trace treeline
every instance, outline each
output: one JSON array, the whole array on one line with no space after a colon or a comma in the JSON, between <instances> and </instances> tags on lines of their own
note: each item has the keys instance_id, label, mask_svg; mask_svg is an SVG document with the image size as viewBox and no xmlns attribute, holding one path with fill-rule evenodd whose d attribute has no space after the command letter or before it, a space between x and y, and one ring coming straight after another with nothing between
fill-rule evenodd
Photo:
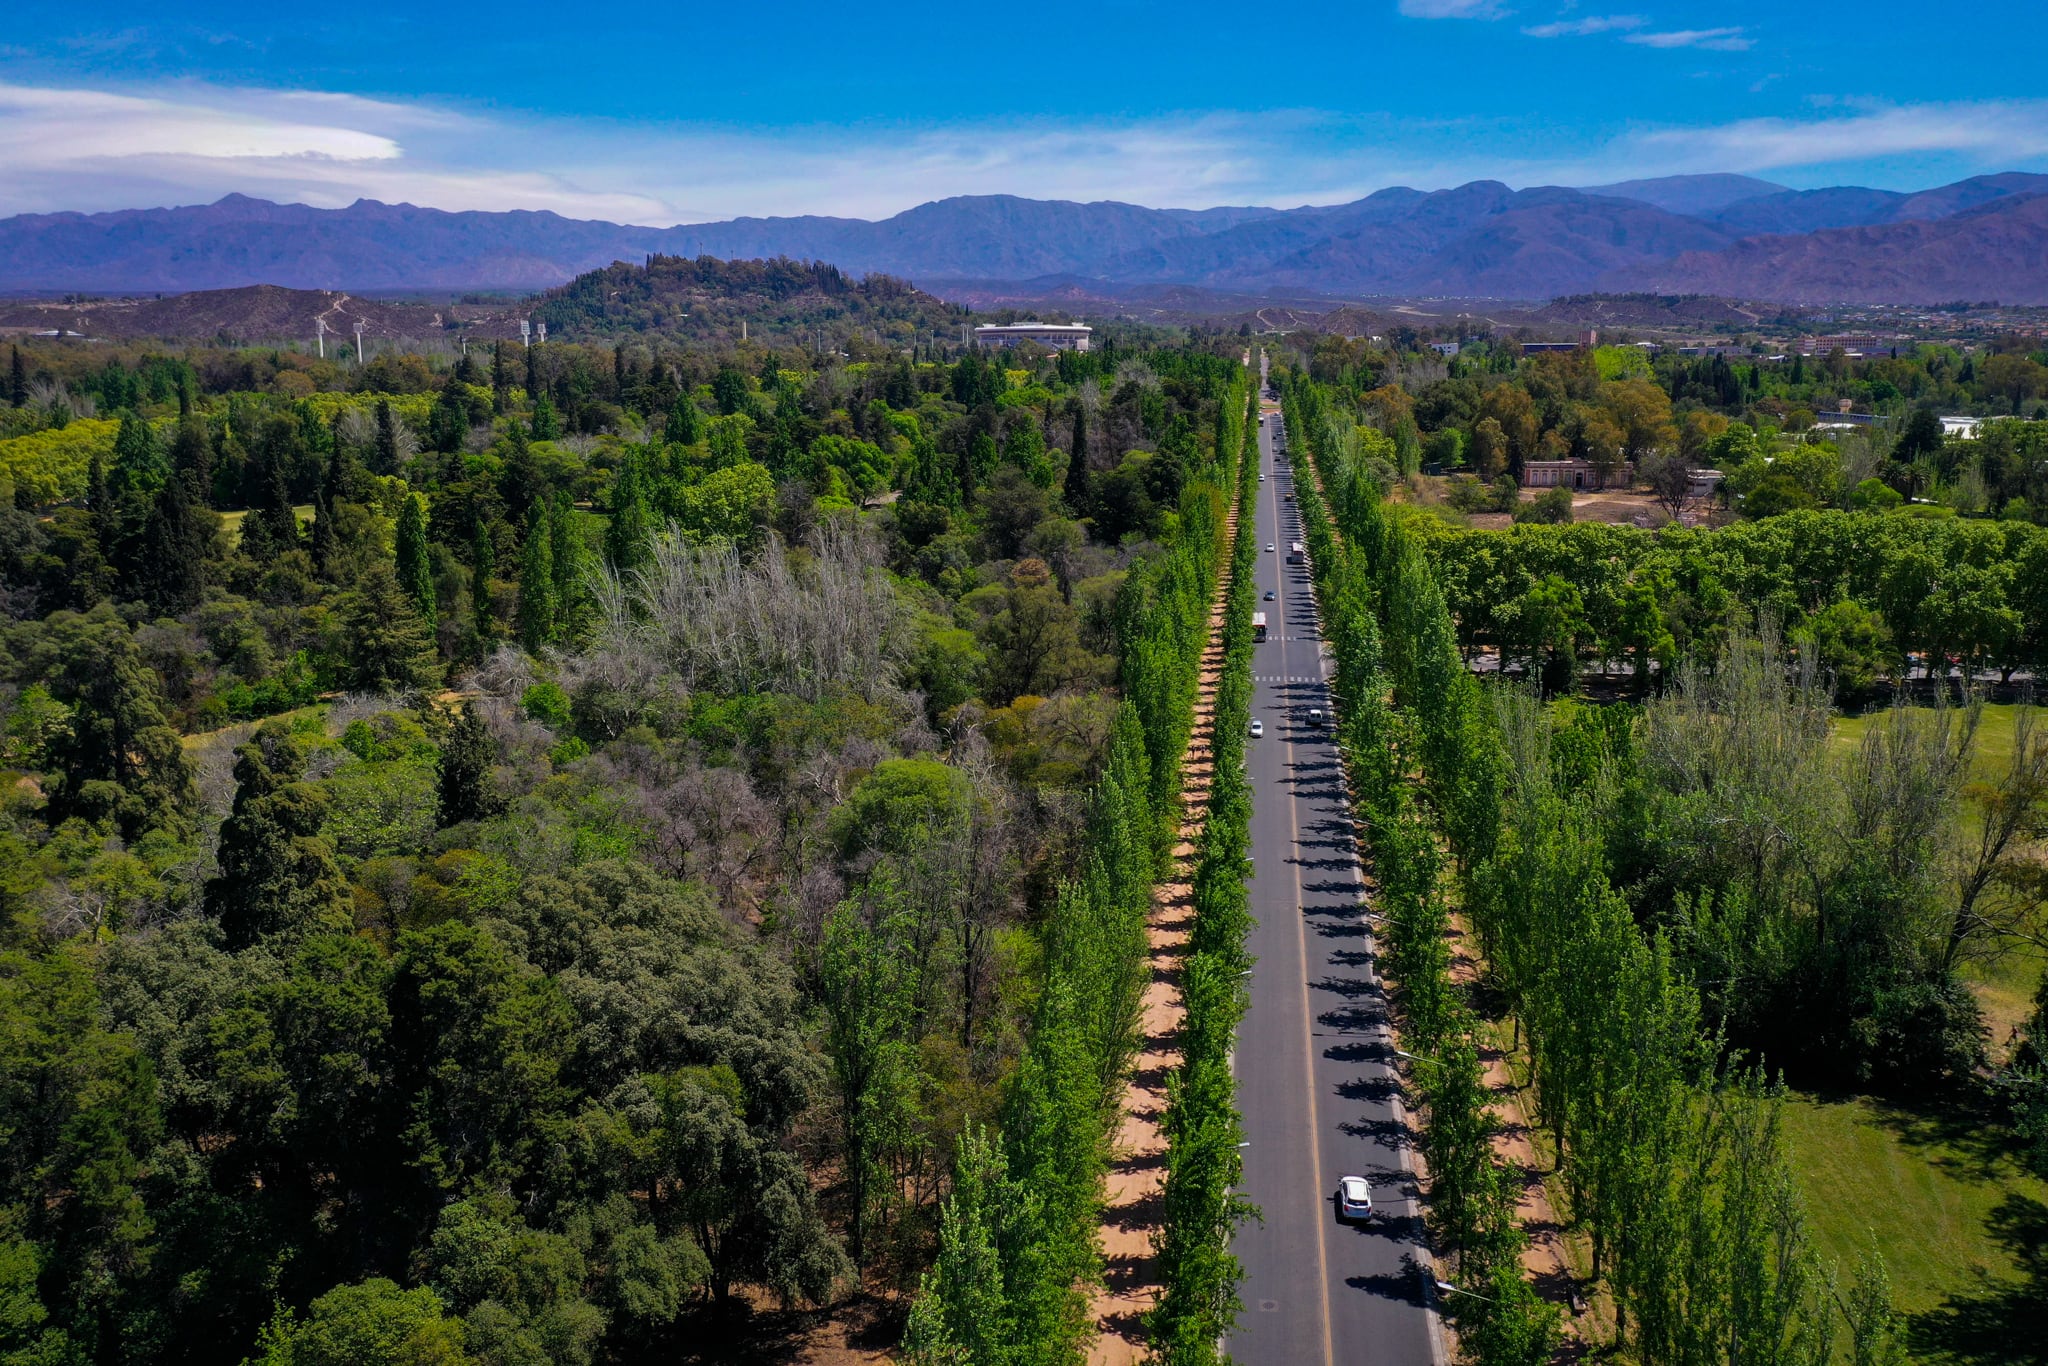
<instances>
[{"instance_id":1,"label":"treeline","mask_svg":"<svg viewBox=\"0 0 2048 1366\"><path fill-rule=\"evenodd\" d=\"M1248 389L1240 436L1236 498L1238 518L1224 606L1222 664L1213 702L1210 788L1191 886L1194 918L1179 983L1184 1011L1177 1067L1168 1082L1168 1107L1162 1125L1167 1138L1161 1226L1154 1245L1162 1294L1146 1325L1155 1360L1177 1366L1212 1364L1243 1306L1235 1291L1242 1269L1229 1244L1237 1226L1256 1213L1233 1189L1241 1182L1243 1130L1230 1063L1236 1028L1249 1004L1244 978L1252 963L1244 945L1252 923L1245 883L1249 870L1251 795L1244 755L1251 703L1252 617L1256 592L1258 463L1255 394Z\"/></svg>"},{"instance_id":2,"label":"treeline","mask_svg":"<svg viewBox=\"0 0 2048 1366\"><path fill-rule=\"evenodd\" d=\"M1613 525L1516 526L1500 532L1457 529L1419 516L1408 524L1443 585L1462 651L1493 649L1553 692L1569 691L1579 670L1611 661L1631 672L1645 689L1684 660L1712 661L1736 623L1768 616L1851 700L1912 671L2039 672L2048 667L2048 535L2030 523L1927 519L1831 511L1801 511L1711 531L1672 527L1656 531Z\"/></svg>"},{"instance_id":3,"label":"treeline","mask_svg":"<svg viewBox=\"0 0 2048 1366\"><path fill-rule=\"evenodd\" d=\"M1375 869L1395 903L1387 912L1407 1020L1434 1048L1417 1067L1428 1116L1432 1223L1442 1250L1492 1275L1451 1300L1469 1351L1482 1360L1542 1359L1541 1312L1530 1307L1511 1248L1512 1199L1487 1175L1487 1118L1468 1007L1443 991L1444 891L1454 888L1495 983L1527 1036L1540 1118L1550 1132L1570 1219L1592 1238L1595 1275L1615 1301L1617 1337L1646 1360L1825 1361L1832 1348L1834 1287L1810 1248L1780 1129L1777 1096L1761 1074L1713 1048L1700 995L1669 922L1641 922L1617 884L1608 853L1623 824L1641 815L1606 795L1630 736L1626 713L1548 715L1526 693L1491 693L1462 667L1445 598L1415 537L1383 508L1379 489L1343 458L1313 450L1356 568L1383 634L1384 683L1354 664L1346 684L1346 744L1366 772L1405 792L1398 776L1419 771L1414 817L1372 815ZM1882 1294L1855 1294L1851 1329L1860 1360L1892 1331ZM1338 657L1372 658L1369 639L1353 625ZM1291 407L1311 415L1319 399L1308 385L1294 386ZM1457 876L1448 888L1436 869L1436 830Z\"/></svg>"},{"instance_id":4,"label":"treeline","mask_svg":"<svg viewBox=\"0 0 2048 1366\"><path fill-rule=\"evenodd\" d=\"M1136 1050L1146 960L1146 922L1155 882L1165 866L1179 815L1180 770L1225 534L1226 494L1235 473L1235 448L1226 443L1183 493L1174 545L1127 587L1120 613L1125 701L1101 780L1093 790L1083 876L1063 884L1042 935L1046 966L1025 1052L1005 1092L997 1132L964 1134L955 1157L953 1189L942 1208L938 1261L923 1283L904 1341L909 1361L964 1366L1079 1361L1089 1334L1087 1288L1100 1277L1101 1181L1125 1075ZM1219 430L1230 434L1247 382L1239 375L1225 395Z\"/></svg>"},{"instance_id":5,"label":"treeline","mask_svg":"<svg viewBox=\"0 0 2048 1366\"><path fill-rule=\"evenodd\" d=\"M2026 522L2048 522L2048 474L2037 457L2048 428L2048 357L2025 338L2002 338L1983 354L1932 345L1906 349L1897 357L1797 356L1701 357L1612 345L1522 356L1514 344L1478 339L1450 361L1354 339L1323 337L1306 344L1302 362L1340 410L1346 433L1356 424L1387 444L1373 455L1375 475L1391 486L1425 468L1451 476L1448 503L1455 512L1516 511L1518 520L1569 521L1571 508L1560 499L1516 508L1516 490L1532 461L1584 460L1599 481L1617 487L1645 484L1673 518L1702 501L1689 471L1709 466L1727 475L1716 496L1748 518L1810 508L1889 509L1913 500L1914 515L1990 515ZM1941 415L1970 413L1987 418L1974 435L1946 433Z\"/></svg>"}]
</instances>

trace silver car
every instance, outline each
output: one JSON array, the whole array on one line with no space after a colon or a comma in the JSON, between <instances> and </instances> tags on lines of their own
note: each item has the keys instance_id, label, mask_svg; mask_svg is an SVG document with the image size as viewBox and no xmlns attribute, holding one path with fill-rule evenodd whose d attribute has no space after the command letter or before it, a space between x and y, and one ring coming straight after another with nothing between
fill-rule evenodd
<instances>
[{"instance_id":1,"label":"silver car","mask_svg":"<svg viewBox=\"0 0 2048 1366\"><path fill-rule=\"evenodd\" d=\"M1340 1222L1348 1222L1369 1220L1373 1213L1369 1184L1363 1176L1347 1175L1340 1177L1335 1194L1337 1217Z\"/></svg>"}]
</instances>

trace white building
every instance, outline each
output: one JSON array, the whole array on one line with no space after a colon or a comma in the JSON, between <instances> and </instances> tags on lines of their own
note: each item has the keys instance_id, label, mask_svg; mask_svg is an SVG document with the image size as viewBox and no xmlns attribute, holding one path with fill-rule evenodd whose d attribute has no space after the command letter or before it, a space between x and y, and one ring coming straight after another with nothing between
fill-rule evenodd
<instances>
[{"instance_id":1,"label":"white building","mask_svg":"<svg viewBox=\"0 0 2048 1366\"><path fill-rule=\"evenodd\" d=\"M1974 440L1979 436L1982 418L1968 416L1942 416L1940 420L1944 437Z\"/></svg>"},{"instance_id":2,"label":"white building","mask_svg":"<svg viewBox=\"0 0 2048 1366\"><path fill-rule=\"evenodd\" d=\"M1079 324L1058 324L1032 321L1012 324L976 326L974 336L977 345L1010 347L1025 342L1032 342L1051 350L1072 350L1082 352L1090 351L1091 327Z\"/></svg>"}]
</instances>

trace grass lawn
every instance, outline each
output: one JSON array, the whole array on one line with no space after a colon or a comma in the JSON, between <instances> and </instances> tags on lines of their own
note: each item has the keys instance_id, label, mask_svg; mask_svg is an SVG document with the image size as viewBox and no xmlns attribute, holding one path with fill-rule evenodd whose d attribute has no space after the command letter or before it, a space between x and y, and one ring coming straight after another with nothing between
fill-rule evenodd
<instances>
[{"instance_id":1,"label":"grass lawn","mask_svg":"<svg viewBox=\"0 0 2048 1366\"><path fill-rule=\"evenodd\" d=\"M2032 999L2048 960L2039 948L2021 945L1989 962L1970 962L1963 965L1962 976L1977 994L1991 1032L1991 1045L1994 1056L2004 1058L2011 1029L2031 1013ZM2019 708L2011 704L1986 704L1977 735L1971 775L1975 782L1993 782L2009 763L2015 740L2015 718ZM1837 718L1831 740L1837 754L1851 754L1875 719L1883 715L1882 710ZM2048 723L2048 714L2037 719ZM1974 802L1965 807L1974 813Z\"/></svg>"},{"instance_id":2,"label":"grass lawn","mask_svg":"<svg viewBox=\"0 0 2048 1366\"><path fill-rule=\"evenodd\" d=\"M239 545L241 524L247 515L247 509L221 513L224 531L230 545ZM294 506L295 515L301 524L302 528L313 520L315 511L313 504Z\"/></svg>"},{"instance_id":3,"label":"grass lawn","mask_svg":"<svg viewBox=\"0 0 2048 1366\"><path fill-rule=\"evenodd\" d=\"M1892 1279L1895 1304L1912 1317L1914 1360L1961 1362L2033 1362L2048 1359L2048 1183L2025 1172L2004 1145L2005 1131L1974 1116L1906 1111L1866 1097L1840 1099L1799 1095L1786 1107L1786 1134L1805 1195L1809 1221L1822 1258L1837 1263L1845 1285L1874 1234Z\"/></svg>"}]
</instances>

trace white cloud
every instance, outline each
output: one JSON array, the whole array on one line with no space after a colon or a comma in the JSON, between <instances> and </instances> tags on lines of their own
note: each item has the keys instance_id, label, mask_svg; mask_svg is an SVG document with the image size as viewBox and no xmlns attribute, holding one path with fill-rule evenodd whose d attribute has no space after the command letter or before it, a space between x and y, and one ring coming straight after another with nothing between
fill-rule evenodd
<instances>
[{"instance_id":1,"label":"white cloud","mask_svg":"<svg viewBox=\"0 0 2048 1366\"><path fill-rule=\"evenodd\" d=\"M1591 16L1575 20L1561 20L1546 24L1523 28L1521 32L1526 36L1542 39L1571 36L1589 36L1605 33L1638 29L1647 22L1641 15L1613 15L1609 16Z\"/></svg>"},{"instance_id":2,"label":"white cloud","mask_svg":"<svg viewBox=\"0 0 2048 1366\"><path fill-rule=\"evenodd\" d=\"M386 136L336 122L309 122L274 116L251 117L248 113L204 104L76 89L48 89L0 83L0 157L13 173L101 158L200 157L221 160L311 158L350 162L395 160L400 154L399 145ZM338 97L306 101L310 113L321 107L344 116L373 103Z\"/></svg>"},{"instance_id":3,"label":"white cloud","mask_svg":"<svg viewBox=\"0 0 2048 1366\"><path fill-rule=\"evenodd\" d=\"M548 209L570 217L662 226L746 215L826 214L878 218L945 195L1004 193L1036 198L1124 201L1161 207L1344 202L1397 183L1431 189L1491 178L1517 185L1606 183L1646 175L1818 167L1839 178L1902 156L1968 173L2048 159L2048 99L1898 107L1841 101L1799 117L1756 119L1703 127L1635 127L1608 137L1561 138L1534 117L1512 124L1458 116L1436 121L1312 111L1201 114L1140 120L1034 121L947 126L852 125L796 128L672 127L507 117L317 93L282 93L190 85L121 92L0 85L0 212L86 211L206 202L230 192L334 208L365 197L452 210Z\"/></svg>"},{"instance_id":4,"label":"white cloud","mask_svg":"<svg viewBox=\"0 0 2048 1366\"><path fill-rule=\"evenodd\" d=\"M1464 18L1491 19L1502 17L1507 11L1497 0L1398 0L1398 12L1406 17L1429 19Z\"/></svg>"},{"instance_id":5,"label":"white cloud","mask_svg":"<svg viewBox=\"0 0 2048 1366\"><path fill-rule=\"evenodd\" d=\"M1744 35L1744 29L1740 27L1720 27L1718 28L1637 33L1626 36L1623 41L1661 49L1696 48L1719 51L1744 51L1754 46L1754 40Z\"/></svg>"},{"instance_id":6,"label":"white cloud","mask_svg":"<svg viewBox=\"0 0 2048 1366\"><path fill-rule=\"evenodd\" d=\"M1709 128L1658 130L1637 135L1629 143L1647 157L1672 159L1675 171L1708 170L1746 171L1859 162L1906 155L1957 154L1988 164L2011 163L2048 156L2048 100L2031 99L1906 106L1852 105L1852 112L1807 120L1757 118Z\"/></svg>"}]
</instances>

